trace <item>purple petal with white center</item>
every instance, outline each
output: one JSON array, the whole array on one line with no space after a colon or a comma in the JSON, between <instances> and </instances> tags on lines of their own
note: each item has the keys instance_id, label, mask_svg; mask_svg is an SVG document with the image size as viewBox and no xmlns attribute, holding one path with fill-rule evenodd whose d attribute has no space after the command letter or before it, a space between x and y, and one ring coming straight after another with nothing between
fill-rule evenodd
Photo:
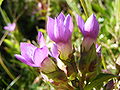
<instances>
[{"instance_id":1,"label":"purple petal with white center","mask_svg":"<svg viewBox=\"0 0 120 90\"><path fill-rule=\"evenodd\" d=\"M8 25L4 27L4 29L10 31L14 31L16 26L16 23L12 23L12 24L9 23Z\"/></svg>"},{"instance_id":2,"label":"purple petal with white center","mask_svg":"<svg viewBox=\"0 0 120 90\"><path fill-rule=\"evenodd\" d=\"M85 35L84 33L85 38L87 36L89 36L95 39L97 38L99 31L99 25L97 20L94 14L92 14L87 20L84 26L84 31Z\"/></svg>"},{"instance_id":3,"label":"purple petal with white center","mask_svg":"<svg viewBox=\"0 0 120 90\"><path fill-rule=\"evenodd\" d=\"M57 41L58 42L64 41L64 32L65 30L64 25L64 21L63 21L60 19L55 19L54 34Z\"/></svg>"},{"instance_id":4,"label":"purple petal with white center","mask_svg":"<svg viewBox=\"0 0 120 90\"><path fill-rule=\"evenodd\" d=\"M30 62L30 61L26 59L22 56L17 54L15 54L15 57L22 62L30 66L35 67L40 67L36 65L35 64Z\"/></svg>"},{"instance_id":5,"label":"purple petal with white center","mask_svg":"<svg viewBox=\"0 0 120 90\"><path fill-rule=\"evenodd\" d=\"M82 33L83 34L84 34L83 27L84 29L84 24L85 24L83 19L77 14L76 13L76 18L77 24L79 28Z\"/></svg>"},{"instance_id":6,"label":"purple petal with white center","mask_svg":"<svg viewBox=\"0 0 120 90\"><path fill-rule=\"evenodd\" d=\"M36 65L41 67L41 63L42 63L44 59L48 57L48 48L46 46L42 48L37 48L35 51L34 55L33 59L34 57L34 62Z\"/></svg>"},{"instance_id":7,"label":"purple petal with white center","mask_svg":"<svg viewBox=\"0 0 120 90\"><path fill-rule=\"evenodd\" d=\"M30 62L32 63L34 52L37 47L36 47L33 45L29 43L20 43L21 55Z\"/></svg>"},{"instance_id":8,"label":"purple petal with white center","mask_svg":"<svg viewBox=\"0 0 120 90\"><path fill-rule=\"evenodd\" d=\"M57 42L61 41L58 39L60 38L59 31L61 29L58 28L59 22L55 17L54 29L53 27L54 31L54 35L55 39L57 39L57 41L55 40L55 42Z\"/></svg>"},{"instance_id":9,"label":"purple petal with white center","mask_svg":"<svg viewBox=\"0 0 120 90\"><path fill-rule=\"evenodd\" d=\"M65 28L68 28L72 34L73 28L73 24L71 16L68 14L66 17L64 22Z\"/></svg>"},{"instance_id":10,"label":"purple petal with white center","mask_svg":"<svg viewBox=\"0 0 120 90\"><path fill-rule=\"evenodd\" d=\"M39 47L43 47L46 46L44 38L42 32L38 32L38 36L37 38L38 44L41 46Z\"/></svg>"},{"instance_id":11,"label":"purple petal with white center","mask_svg":"<svg viewBox=\"0 0 120 90\"><path fill-rule=\"evenodd\" d=\"M49 17L48 16L47 26L47 30L48 36L49 36L51 40L56 41L55 37L54 36L54 28L55 20Z\"/></svg>"}]
</instances>

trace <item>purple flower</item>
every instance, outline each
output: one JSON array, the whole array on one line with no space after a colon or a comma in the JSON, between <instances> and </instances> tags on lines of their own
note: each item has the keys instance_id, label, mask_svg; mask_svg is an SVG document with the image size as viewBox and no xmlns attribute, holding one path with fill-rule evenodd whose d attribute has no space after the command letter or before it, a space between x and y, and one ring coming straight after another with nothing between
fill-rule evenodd
<instances>
[{"instance_id":1,"label":"purple flower","mask_svg":"<svg viewBox=\"0 0 120 90\"><path fill-rule=\"evenodd\" d=\"M43 60L47 57L48 57L48 49L45 44L45 42L43 36L41 32L38 32L38 39L37 39L39 43L40 45L41 43L40 48L38 48L35 46L29 43L20 43L20 45L21 55L16 54L15 57L22 62L30 66L36 67L40 67ZM40 56L39 54L39 56L35 56L35 55L38 50L39 49ZM39 57L39 60L35 58Z\"/></svg>"},{"instance_id":2,"label":"purple flower","mask_svg":"<svg viewBox=\"0 0 120 90\"><path fill-rule=\"evenodd\" d=\"M71 16L69 14L66 16L65 17L63 13L61 13L54 19L53 19L49 17L48 16L47 27L47 31L48 35L52 41L54 41L57 47L60 54L60 58L64 60L66 60L68 58L69 54L73 53L72 52L72 48L71 39L73 29L73 25Z\"/></svg>"},{"instance_id":3,"label":"purple flower","mask_svg":"<svg viewBox=\"0 0 120 90\"><path fill-rule=\"evenodd\" d=\"M37 39L40 45L40 48L38 48L35 46L29 43L21 43L20 46L21 51L21 55L15 54L15 57L22 62L30 66L35 67L40 67L41 71L46 72L44 73L52 72L56 70L56 66L52 60L48 57L49 51L45 44L45 41L41 32L38 32L38 37ZM54 58L54 53L53 56Z\"/></svg>"},{"instance_id":4,"label":"purple flower","mask_svg":"<svg viewBox=\"0 0 120 90\"><path fill-rule=\"evenodd\" d=\"M20 43L20 45L21 55L15 54L15 57L22 62L30 66L37 67L41 66L39 65L38 64L34 62L33 58L35 50L36 48L38 48L33 45L28 43Z\"/></svg>"},{"instance_id":5,"label":"purple flower","mask_svg":"<svg viewBox=\"0 0 120 90\"><path fill-rule=\"evenodd\" d=\"M94 14L92 14L87 20L85 24L84 21L79 15L76 15L77 24L84 37L89 37L94 39L98 39L97 38L99 31L99 25L97 20Z\"/></svg>"},{"instance_id":6,"label":"purple flower","mask_svg":"<svg viewBox=\"0 0 120 90\"><path fill-rule=\"evenodd\" d=\"M4 29L10 31L14 31L16 26L16 23L12 23L12 24L9 23L8 25L4 27Z\"/></svg>"},{"instance_id":7,"label":"purple flower","mask_svg":"<svg viewBox=\"0 0 120 90\"><path fill-rule=\"evenodd\" d=\"M64 43L68 42L71 38L72 33L73 29L73 25L71 16L69 14L65 17L63 13L60 13L58 17L54 19L53 19L49 17L48 16L47 27L47 32L51 40L52 40L57 43L62 43L60 42Z\"/></svg>"}]
</instances>

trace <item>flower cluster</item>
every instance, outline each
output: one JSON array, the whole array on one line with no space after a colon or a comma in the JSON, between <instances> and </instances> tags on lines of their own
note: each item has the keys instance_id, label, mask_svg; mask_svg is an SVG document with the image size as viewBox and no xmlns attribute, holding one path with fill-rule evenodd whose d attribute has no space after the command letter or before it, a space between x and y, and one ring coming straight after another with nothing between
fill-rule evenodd
<instances>
[{"instance_id":1,"label":"flower cluster","mask_svg":"<svg viewBox=\"0 0 120 90\"><path fill-rule=\"evenodd\" d=\"M74 53L75 51L72 45L71 36L72 38L73 26L72 18L69 14L66 16L62 13L61 13L57 16L59 17L54 18L48 17L47 26L47 33L50 39L54 42L53 45L50 50L48 48L45 42L45 40L42 33L40 32L38 32L37 43L38 41L39 47L32 45L34 44L26 43L22 42L20 45L21 55L16 54L15 57L22 62L30 66L35 67L39 67L43 77L45 80L47 76L48 77L47 81L49 81L58 89L65 89L72 90L74 86L75 87L82 86L80 85L74 85L72 86L68 84L69 81L73 81L77 79L79 69L82 73L86 74L82 76L86 76L87 74L88 73L96 71L97 68L98 70L98 63L100 63L100 58L99 60L101 53L101 47L96 44L96 40L99 32L99 25L97 20L94 14L92 14L87 20L85 24L84 21L79 15L76 15L77 24L80 30L84 37L83 41L82 41L80 57L79 63L76 62L75 59ZM77 67L78 65L78 69ZM52 82L51 80L52 78Z\"/></svg>"}]
</instances>

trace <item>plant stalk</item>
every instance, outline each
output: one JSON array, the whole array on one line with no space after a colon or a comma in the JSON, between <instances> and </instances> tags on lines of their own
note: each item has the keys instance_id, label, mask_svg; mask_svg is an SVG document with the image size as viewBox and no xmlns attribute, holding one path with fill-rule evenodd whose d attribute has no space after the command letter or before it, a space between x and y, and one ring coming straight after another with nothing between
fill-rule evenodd
<instances>
[{"instance_id":1,"label":"plant stalk","mask_svg":"<svg viewBox=\"0 0 120 90\"><path fill-rule=\"evenodd\" d=\"M88 13L86 4L84 0L80 0L80 2L82 6L86 16L89 17L89 14Z\"/></svg>"},{"instance_id":2,"label":"plant stalk","mask_svg":"<svg viewBox=\"0 0 120 90\"><path fill-rule=\"evenodd\" d=\"M0 63L3 68L12 80L16 79L15 78L12 74L8 69L4 63L0 54Z\"/></svg>"}]
</instances>

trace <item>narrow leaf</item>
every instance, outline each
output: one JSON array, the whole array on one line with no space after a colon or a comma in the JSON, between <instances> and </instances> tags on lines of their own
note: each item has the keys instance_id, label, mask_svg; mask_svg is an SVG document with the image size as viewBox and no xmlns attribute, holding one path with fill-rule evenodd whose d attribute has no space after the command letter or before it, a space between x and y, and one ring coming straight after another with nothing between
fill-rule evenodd
<instances>
[{"instance_id":1,"label":"narrow leaf","mask_svg":"<svg viewBox=\"0 0 120 90\"><path fill-rule=\"evenodd\" d=\"M78 14L80 14L80 11L78 7L76 6L78 6L76 0L66 0L66 1L71 9L73 10Z\"/></svg>"},{"instance_id":2,"label":"narrow leaf","mask_svg":"<svg viewBox=\"0 0 120 90\"><path fill-rule=\"evenodd\" d=\"M2 4L3 0L0 0L0 7Z\"/></svg>"},{"instance_id":3,"label":"narrow leaf","mask_svg":"<svg viewBox=\"0 0 120 90\"><path fill-rule=\"evenodd\" d=\"M102 85L102 83L109 80L110 79L117 77L119 77L119 76L111 74L104 73L100 73L92 82L91 80L91 83L86 86L85 86L84 90L93 90L91 89L98 87L96 86Z\"/></svg>"}]
</instances>

